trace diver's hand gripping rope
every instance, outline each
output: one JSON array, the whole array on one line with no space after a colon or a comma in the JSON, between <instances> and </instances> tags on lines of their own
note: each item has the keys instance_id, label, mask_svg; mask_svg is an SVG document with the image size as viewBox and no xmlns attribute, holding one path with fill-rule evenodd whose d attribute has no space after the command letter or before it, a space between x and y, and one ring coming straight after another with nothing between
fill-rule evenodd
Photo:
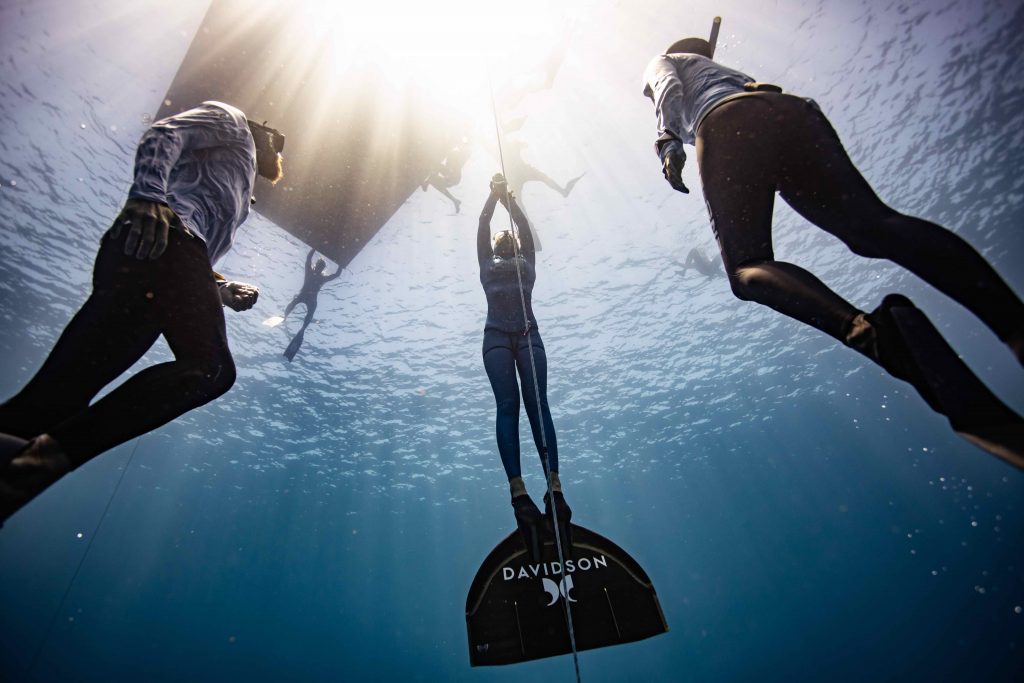
<instances>
[{"instance_id":1,"label":"diver's hand gripping rope","mask_svg":"<svg viewBox=\"0 0 1024 683\"><path fill-rule=\"evenodd\" d=\"M504 163L501 136L494 96L493 87L489 79L490 93L496 137L502 174L505 179L505 207L509 216L510 229L513 239L514 258L524 321L524 335L527 339L529 356L537 409L541 444L541 458L546 481L548 502L552 515L552 524L554 531L558 559L564 573L565 564L555 502L553 497L549 456L534 352L530 335L531 325L526 304L520 262L519 232L512 217L512 205ZM574 631L571 609L568 598L563 602L577 683L581 682L577 648Z\"/></svg>"}]
</instances>

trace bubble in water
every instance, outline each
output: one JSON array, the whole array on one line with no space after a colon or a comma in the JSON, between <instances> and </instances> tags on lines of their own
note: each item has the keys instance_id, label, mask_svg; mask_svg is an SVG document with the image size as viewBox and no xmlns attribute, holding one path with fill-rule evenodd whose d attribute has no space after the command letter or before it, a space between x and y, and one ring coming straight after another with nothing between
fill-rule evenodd
<instances>
[{"instance_id":1,"label":"bubble in water","mask_svg":"<svg viewBox=\"0 0 1024 683\"><path fill-rule=\"evenodd\" d=\"M1020 614L1024 611L1020 605L1014 607L1014 613L1019 615Z\"/></svg>"},{"instance_id":2,"label":"bubble in water","mask_svg":"<svg viewBox=\"0 0 1024 683\"><path fill-rule=\"evenodd\" d=\"M87 127L85 123L81 123L80 126L81 129L86 129L86 127Z\"/></svg>"},{"instance_id":3,"label":"bubble in water","mask_svg":"<svg viewBox=\"0 0 1024 683\"><path fill-rule=\"evenodd\" d=\"M80 539L83 538L84 534L82 532L78 532L75 537Z\"/></svg>"}]
</instances>

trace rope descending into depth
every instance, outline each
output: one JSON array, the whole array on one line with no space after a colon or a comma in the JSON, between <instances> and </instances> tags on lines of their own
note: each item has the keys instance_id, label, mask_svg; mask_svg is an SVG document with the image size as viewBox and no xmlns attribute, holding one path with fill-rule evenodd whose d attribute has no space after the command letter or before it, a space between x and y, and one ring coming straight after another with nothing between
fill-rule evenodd
<instances>
[{"instance_id":1,"label":"rope descending into depth","mask_svg":"<svg viewBox=\"0 0 1024 683\"><path fill-rule=\"evenodd\" d=\"M138 438L122 468L117 482L89 539L86 547L66 588L56 609L50 619L47 627L28 668L29 676L33 671L44 648L50 637L57 618L62 611L73 587L103 523L126 474L144 435Z\"/></svg>"},{"instance_id":2,"label":"rope descending into depth","mask_svg":"<svg viewBox=\"0 0 1024 683\"><path fill-rule=\"evenodd\" d=\"M512 218L508 179L505 173L501 134L494 96L493 85L489 80L490 94L495 131L501 169L505 182L505 205L509 218L510 231L513 236L514 259L524 320L524 335L527 339L531 370L539 423L543 466L547 489L548 500L552 514L552 525L554 529L557 554L564 580L565 572L565 564L556 509L551 486L550 463L535 358L530 331L530 326L520 264L520 253L518 229ZM570 605L567 594L563 603L577 683L581 683L578 654ZM531 229L527 224L526 229Z\"/></svg>"}]
</instances>

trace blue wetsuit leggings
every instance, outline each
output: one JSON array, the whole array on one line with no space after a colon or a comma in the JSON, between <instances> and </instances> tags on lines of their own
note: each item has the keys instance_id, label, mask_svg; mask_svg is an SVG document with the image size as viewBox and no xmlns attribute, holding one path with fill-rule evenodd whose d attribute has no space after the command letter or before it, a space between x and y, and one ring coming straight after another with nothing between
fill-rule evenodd
<instances>
[{"instance_id":1,"label":"blue wetsuit leggings","mask_svg":"<svg viewBox=\"0 0 1024 683\"><path fill-rule=\"evenodd\" d=\"M558 472L557 442L546 394L546 354L538 329L531 329L529 340L525 335L485 329L483 344L483 360L496 400L496 438L501 459L508 478L521 476L519 432L520 400L520 384L522 388L522 401L525 405L538 453L543 453L536 394L530 360L529 343L532 343L533 352L540 394L540 412L543 417L544 431L551 471Z\"/></svg>"}]
</instances>

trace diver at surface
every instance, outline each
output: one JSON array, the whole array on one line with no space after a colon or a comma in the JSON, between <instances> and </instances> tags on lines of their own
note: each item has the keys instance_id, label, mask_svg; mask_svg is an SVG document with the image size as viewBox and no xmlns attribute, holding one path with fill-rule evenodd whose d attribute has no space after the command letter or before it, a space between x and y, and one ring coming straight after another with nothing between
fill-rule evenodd
<instances>
[{"instance_id":1,"label":"diver at surface","mask_svg":"<svg viewBox=\"0 0 1024 683\"><path fill-rule=\"evenodd\" d=\"M495 429L498 449L509 484L514 514L528 548L534 557L539 556L539 524L542 520L541 513L528 494L521 475L519 434L520 388L533 436L552 495L545 494L545 515L550 517L554 505L563 537L567 539L571 511L564 498L559 477L557 440L546 394L547 362L546 354L532 309L532 292L536 277L535 250L530 229L502 175L496 173L490 184L491 192L480 215L477 239L480 280L486 296L488 307L482 350L483 361L496 401L496 418ZM499 201L507 208L518 230L521 243L518 249L512 232L507 230L497 233L491 246L490 224L496 205ZM546 443L546 454L541 435L541 419ZM534 387L534 368L537 382Z\"/></svg>"},{"instance_id":2,"label":"diver at surface","mask_svg":"<svg viewBox=\"0 0 1024 683\"><path fill-rule=\"evenodd\" d=\"M236 230L248 216L256 173L275 183L282 175L280 154L285 137L267 126L247 121L243 112L228 104L208 101L196 108L155 122L142 137L136 152L134 179L125 206L101 239L94 266L92 293L68 324L38 372L21 391L0 406L0 432L29 440L11 460L0 465L0 520L5 519L65 474L106 450L152 430L224 394L235 383L235 367L228 344L222 305L241 312L254 306L259 291L252 285L224 280L210 267L232 247ZM142 357L163 334L175 359L143 369L90 406L97 393Z\"/></svg>"},{"instance_id":3,"label":"diver at surface","mask_svg":"<svg viewBox=\"0 0 1024 683\"><path fill-rule=\"evenodd\" d=\"M317 306L317 300L320 289L327 283L337 278L343 270L341 266L331 275L323 275L327 265L324 259L318 259L315 266L312 262L316 249L311 249L307 256L304 272L304 282L299 292L287 306L284 311L282 318L286 318L297 305L301 303L306 307L306 314L301 328L295 335L284 353L289 361L293 360L303 341L304 333L306 329L311 322Z\"/></svg>"},{"instance_id":4,"label":"diver at surface","mask_svg":"<svg viewBox=\"0 0 1024 683\"><path fill-rule=\"evenodd\" d=\"M685 274L688 269L693 268L706 277L713 277L724 275L721 269L721 256L717 254L709 260L699 248L695 247L690 250L680 273Z\"/></svg>"},{"instance_id":5,"label":"diver at surface","mask_svg":"<svg viewBox=\"0 0 1024 683\"><path fill-rule=\"evenodd\" d=\"M1012 432L1010 454L996 454L1022 467L1021 419L983 388L966 366L954 370L960 379L970 380L992 409L957 403L956 393L941 383L959 362L926 317L903 295L888 295L871 314L855 308L803 267L775 260L772 245L772 209L776 192L802 216L844 242L856 255L887 259L909 270L972 311L1024 362L1024 304L977 251L950 230L924 220L899 213L884 203L856 169L827 118L813 100L782 93L778 86L756 82L752 77L713 61L709 41L689 37L675 43L648 64L644 73L644 92L655 104L659 132L655 145L667 181L679 192L689 193L680 176L685 161L684 144L695 145L703 192L732 291L739 299L755 301L824 332L871 359L895 377L909 381L935 410L945 415L962 435ZM929 364L928 354L943 361Z\"/></svg>"}]
</instances>

